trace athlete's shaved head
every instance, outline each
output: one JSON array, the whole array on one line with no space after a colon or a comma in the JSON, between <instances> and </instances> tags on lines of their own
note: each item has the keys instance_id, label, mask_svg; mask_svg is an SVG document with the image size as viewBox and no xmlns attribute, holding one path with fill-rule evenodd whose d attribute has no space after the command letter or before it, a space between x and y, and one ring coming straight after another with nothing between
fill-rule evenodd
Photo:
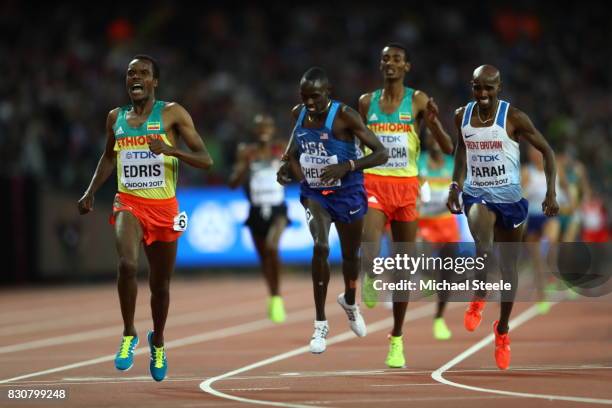
<instances>
[{"instance_id":1,"label":"athlete's shaved head","mask_svg":"<svg viewBox=\"0 0 612 408\"><path fill-rule=\"evenodd\" d=\"M498 95L502 88L500 72L497 68L491 65L483 65L478 67L474 70L472 80L471 82L474 98L478 104L479 111L486 111L497 106L498 100Z\"/></svg>"},{"instance_id":2,"label":"athlete's shaved head","mask_svg":"<svg viewBox=\"0 0 612 408\"><path fill-rule=\"evenodd\" d=\"M319 67L312 67L306 71L302 77L300 82L300 86L302 86L307 82L311 82L315 87L319 87L326 88L329 86L329 81L326 71Z\"/></svg>"},{"instance_id":3,"label":"athlete's shaved head","mask_svg":"<svg viewBox=\"0 0 612 408\"><path fill-rule=\"evenodd\" d=\"M474 70L473 75L473 82L479 79L488 82L497 82L497 83L501 82L501 78L500 71L495 67L491 65L486 65L486 64L478 67Z\"/></svg>"}]
</instances>

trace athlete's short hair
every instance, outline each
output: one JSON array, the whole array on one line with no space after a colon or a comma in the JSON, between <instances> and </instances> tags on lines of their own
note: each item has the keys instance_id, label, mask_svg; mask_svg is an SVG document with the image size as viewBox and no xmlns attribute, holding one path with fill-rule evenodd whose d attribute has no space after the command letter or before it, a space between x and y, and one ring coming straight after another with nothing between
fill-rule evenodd
<instances>
[{"instance_id":1,"label":"athlete's short hair","mask_svg":"<svg viewBox=\"0 0 612 408\"><path fill-rule=\"evenodd\" d=\"M391 42L386 44L383 48L389 47L394 48L401 49L404 53L405 57L405 61L408 62L410 61L410 56L407 47L403 44L399 42Z\"/></svg>"},{"instance_id":2,"label":"athlete's short hair","mask_svg":"<svg viewBox=\"0 0 612 408\"><path fill-rule=\"evenodd\" d=\"M153 76L155 79L159 79L160 73L160 69L158 64L156 60L152 57L146 54L139 54L135 56L134 55L133 60L139 59L140 60L145 60L150 62L153 68Z\"/></svg>"},{"instance_id":3,"label":"athlete's short hair","mask_svg":"<svg viewBox=\"0 0 612 408\"><path fill-rule=\"evenodd\" d=\"M322 83L330 83L326 72L323 68L315 66L316 67L312 67L305 72L302 78L302 81L313 81L311 82L319 81Z\"/></svg>"}]
</instances>

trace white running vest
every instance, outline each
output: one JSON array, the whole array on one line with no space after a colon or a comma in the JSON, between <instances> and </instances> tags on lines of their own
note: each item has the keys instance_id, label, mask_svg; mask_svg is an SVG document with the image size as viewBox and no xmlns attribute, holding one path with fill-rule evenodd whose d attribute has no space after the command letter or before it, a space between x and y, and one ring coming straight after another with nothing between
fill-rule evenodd
<instances>
[{"instance_id":1,"label":"white running vest","mask_svg":"<svg viewBox=\"0 0 612 408\"><path fill-rule=\"evenodd\" d=\"M547 187L545 172L537 168L532 164L528 164L526 167L528 174L524 191L525 198L534 205L530 205L528 213L531 215L542 215L543 213L540 203L544 201L546 195ZM556 196L558 204L561 206L567 205L569 202L567 195L560 185L558 176L556 179Z\"/></svg>"},{"instance_id":2,"label":"white running vest","mask_svg":"<svg viewBox=\"0 0 612 408\"><path fill-rule=\"evenodd\" d=\"M466 107L463 118L461 131L466 149L466 156L467 174L463 189L465 193L476 197L480 197L486 201L494 203L513 203L521 200L522 194L520 180L520 158L519 143L511 139L506 132L506 120L510 104L505 101L499 100L494 123L488 127L472 127L471 122L472 113L476 102L470 102Z\"/></svg>"},{"instance_id":3,"label":"white running vest","mask_svg":"<svg viewBox=\"0 0 612 408\"><path fill-rule=\"evenodd\" d=\"M275 206L283 204L285 197L285 191L283 186L276 182L276 174L281 165L280 160L274 159L269 161L265 160L255 160L250 163L250 171L249 190L251 203L255 206Z\"/></svg>"}]
</instances>

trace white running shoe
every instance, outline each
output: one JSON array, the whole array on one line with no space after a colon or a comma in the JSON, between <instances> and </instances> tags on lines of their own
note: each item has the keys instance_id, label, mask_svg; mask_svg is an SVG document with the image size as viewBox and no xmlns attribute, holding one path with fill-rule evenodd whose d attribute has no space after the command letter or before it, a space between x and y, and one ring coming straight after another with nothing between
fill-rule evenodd
<instances>
[{"instance_id":1,"label":"white running shoe","mask_svg":"<svg viewBox=\"0 0 612 408\"><path fill-rule=\"evenodd\" d=\"M323 353L326 349L326 339L329 329L327 320L323 321L314 320L314 331L309 345L311 353L316 354Z\"/></svg>"},{"instance_id":2,"label":"white running shoe","mask_svg":"<svg viewBox=\"0 0 612 408\"><path fill-rule=\"evenodd\" d=\"M365 322L360 312L358 304L348 305L345 300L344 293L338 295L337 301L346 313L349 320L350 327L353 332L359 337L363 337L367 335L367 330Z\"/></svg>"}]
</instances>

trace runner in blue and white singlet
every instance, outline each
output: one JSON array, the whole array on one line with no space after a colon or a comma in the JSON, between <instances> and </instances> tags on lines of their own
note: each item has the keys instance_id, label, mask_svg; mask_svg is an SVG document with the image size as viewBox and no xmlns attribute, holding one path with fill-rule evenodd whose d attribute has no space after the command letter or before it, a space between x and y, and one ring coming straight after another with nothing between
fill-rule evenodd
<instances>
[{"instance_id":1,"label":"runner in blue and white singlet","mask_svg":"<svg viewBox=\"0 0 612 408\"><path fill-rule=\"evenodd\" d=\"M328 328L325 312L325 302L330 275L328 259L329 253L329 232L333 221L338 233L343 254L342 269L344 277L345 291L338 296L337 301L346 313L352 330L358 337L366 336L366 326L355 299L359 266L359 252L363 227L363 219L368 207L363 180L362 169L384 164L388 157L384 147L377 137L367 128L356 111L341 103L330 99L330 88L327 76L323 70L315 67L308 70L300 80L300 92L302 103L292 109L293 118L296 122L286 156L287 164L282 166L278 173L278 182L285 183L289 181L289 168L294 178L300 180L301 201L306 211L306 218L313 240L312 277L316 311L313 334L309 346L311 352L317 354L325 351ZM359 141L372 150L372 154L361 158L357 145Z\"/></svg>"},{"instance_id":2,"label":"runner in blue and white singlet","mask_svg":"<svg viewBox=\"0 0 612 408\"><path fill-rule=\"evenodd\" d=\"M455 166L447 205L450 211L457 214L461 213L460 195L463 186L463 203L470 230L476 245L476 256L481 257L491 255L493 242L521 242L529 203L522 196L520 184L520 171L519 140L525 140L535 147L544 157L546 180L546 194L541 205L545 216L555 216L559 209L555 190L556 168L554 154L550 146L525 113L498 98L501 87L501 77L498 69L490 65L482 65L475 70L471 82L474 100L456 111L455 122L459 135L455 156ZM500 319L494 323L496 365L501 369L507 369L510 363L510 344L508 324L513 305L517 281L516 272L517 254L503 254L502 278L515 287L501 293ZM480 324L485 303L486 289L475 290L474 298L464 316L464 325L468 331L474 331ZM476 276L477 280L486 280L486 267ZM508 251L507 247L501 249Z\"/></svg>"}]
</instances>

